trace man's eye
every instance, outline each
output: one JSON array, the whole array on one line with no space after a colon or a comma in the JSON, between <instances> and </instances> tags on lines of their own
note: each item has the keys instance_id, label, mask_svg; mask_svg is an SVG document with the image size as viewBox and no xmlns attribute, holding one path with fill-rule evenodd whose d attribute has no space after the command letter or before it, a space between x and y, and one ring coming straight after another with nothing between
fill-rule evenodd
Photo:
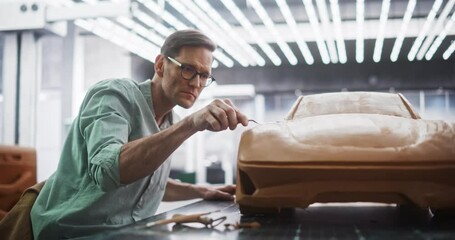
<instances>
[{"instance_id":1,"label":"man's eye","mask_svg":"<svg viewBox=\"0 0 455 240\"><path fill-rule=\"evenodd\" d=\"M204 79L207 79L211 76L207 73L202 73L201 72L200 77Z\"/></svg>"},{"instance_id":2,"label":"man's eye","mask_svg":"<svg viewBox=\"0 0 455 240\"><path fill-rule=\"evenodd\" d=\"M189 66L187 66L183 65L182 68L182 70L187 72L194 73L196 71L193 67Z\"/></svg>"}]
</instances>

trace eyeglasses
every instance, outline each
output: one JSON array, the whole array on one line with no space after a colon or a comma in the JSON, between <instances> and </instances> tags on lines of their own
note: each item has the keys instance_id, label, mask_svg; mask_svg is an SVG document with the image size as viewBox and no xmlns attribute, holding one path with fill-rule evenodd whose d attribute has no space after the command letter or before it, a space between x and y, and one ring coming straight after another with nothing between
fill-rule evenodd
<instances>
[{"instance_id":1,"label":"eyeglasses","mask_svg":"<svg viewBox=\"0 0 455 240\"><path fill-rule=\"evenodd\" d=\"M193 66L189 65L183 64L179 62L173 58L167 56L168 59L179 67L181 71L181 75L184 79L188 80L192 80L197 75L199 75L201 86L206 87L210 85L215 80L211 74L207 73L201 73L196 70Z\"/></svg>"}]
</instances>

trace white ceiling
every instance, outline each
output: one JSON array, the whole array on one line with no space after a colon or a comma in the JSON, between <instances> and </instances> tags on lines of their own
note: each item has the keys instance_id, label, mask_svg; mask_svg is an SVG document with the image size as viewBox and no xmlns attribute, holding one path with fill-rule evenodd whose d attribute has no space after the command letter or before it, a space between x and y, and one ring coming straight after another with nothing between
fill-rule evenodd
<instances>
[{"instance_id":1,"label":"white ceiling","mask_svg":"<svg viewBox=\"0 0 455 240\"><path fill-rule=\"evenodd\" d=\"M115 19L77 20L76 24L129 50L151 61L157 53L166 36L177 29L198 28L218 43L219 48L215 53L216 65L220 67L236 67L309 64L332 64L392 61L423 61L440 60L453 61L455 46L455 7L455 0L312 0L133 0L132 5L134 10L132 17L120 17ZM96 4L97 0L85 0L90 4Z\"/></svg>"}]
</instances>

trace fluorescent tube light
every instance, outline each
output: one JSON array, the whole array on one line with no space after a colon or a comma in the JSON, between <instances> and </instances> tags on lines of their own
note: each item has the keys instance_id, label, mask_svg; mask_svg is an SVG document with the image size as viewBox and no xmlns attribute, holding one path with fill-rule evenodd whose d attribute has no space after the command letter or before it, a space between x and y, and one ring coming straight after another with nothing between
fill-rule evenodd
<instances>
[{"instance_id":1,"label":"fluorescent tube light","mask_svg":"<svg viewBox=\"0 0 455 240\"><path fill-rule=\"evenodd\" d=\"M380 19L380 23L379 30L376 40L375 45L373 59L375 62L379 62L381 58L383 46L384 37L384 33L387 22L389 10L390 8L390 0L384 0L382 4Z\"/></svg>"},{"instance_id":2,"label":"fluorescent tube light","mask_svg":"<svg viewBox=\"0 0 455 240\"><path fill-rule=\"evenodd\" d=\"M390 58L392 62L396 62L400 53L405 34L407 30L407 27L412 17L412 15L416 5L416 0L410 0L408 3L405 14L404 15L403 20L398 37L396 38L392 51Z\"/></svg>"}]
</instances>

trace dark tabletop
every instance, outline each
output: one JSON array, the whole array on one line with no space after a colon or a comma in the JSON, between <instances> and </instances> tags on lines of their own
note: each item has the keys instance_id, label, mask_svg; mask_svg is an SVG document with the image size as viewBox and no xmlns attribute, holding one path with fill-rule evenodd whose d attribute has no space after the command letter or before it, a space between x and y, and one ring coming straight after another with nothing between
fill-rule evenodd
<instances>
[{"instance_id":1,"label":"dark tabletop","mask_svg":"<svg viewBox=\"0 0 455 240\"><path fill-rule=\"evenodd\" d=\"M189 205L151 217L140 222L114 230L103 232L92 239L126 239L130 240L141 239L201 239L309 239L401 239L455 239L455 218L448 216L443 217L433 216L429 210L423 210L410 207L399 207L388 205L323 205L311 206L305 209L288 209L276 215L268 215L242 216L239 211L237 203L231 202L200 201ZM171 224L149 227L145 227L146 223L153 222L171 217L175 214L191 214L220 210L207 216L216 219L223 216L227 217L223 223L213 228L206 227L200 223L178 224ZM261 224L260 228L228 229L223 224L240 222L249 223L255 221Z\"/></svg>"}]
</instances>

